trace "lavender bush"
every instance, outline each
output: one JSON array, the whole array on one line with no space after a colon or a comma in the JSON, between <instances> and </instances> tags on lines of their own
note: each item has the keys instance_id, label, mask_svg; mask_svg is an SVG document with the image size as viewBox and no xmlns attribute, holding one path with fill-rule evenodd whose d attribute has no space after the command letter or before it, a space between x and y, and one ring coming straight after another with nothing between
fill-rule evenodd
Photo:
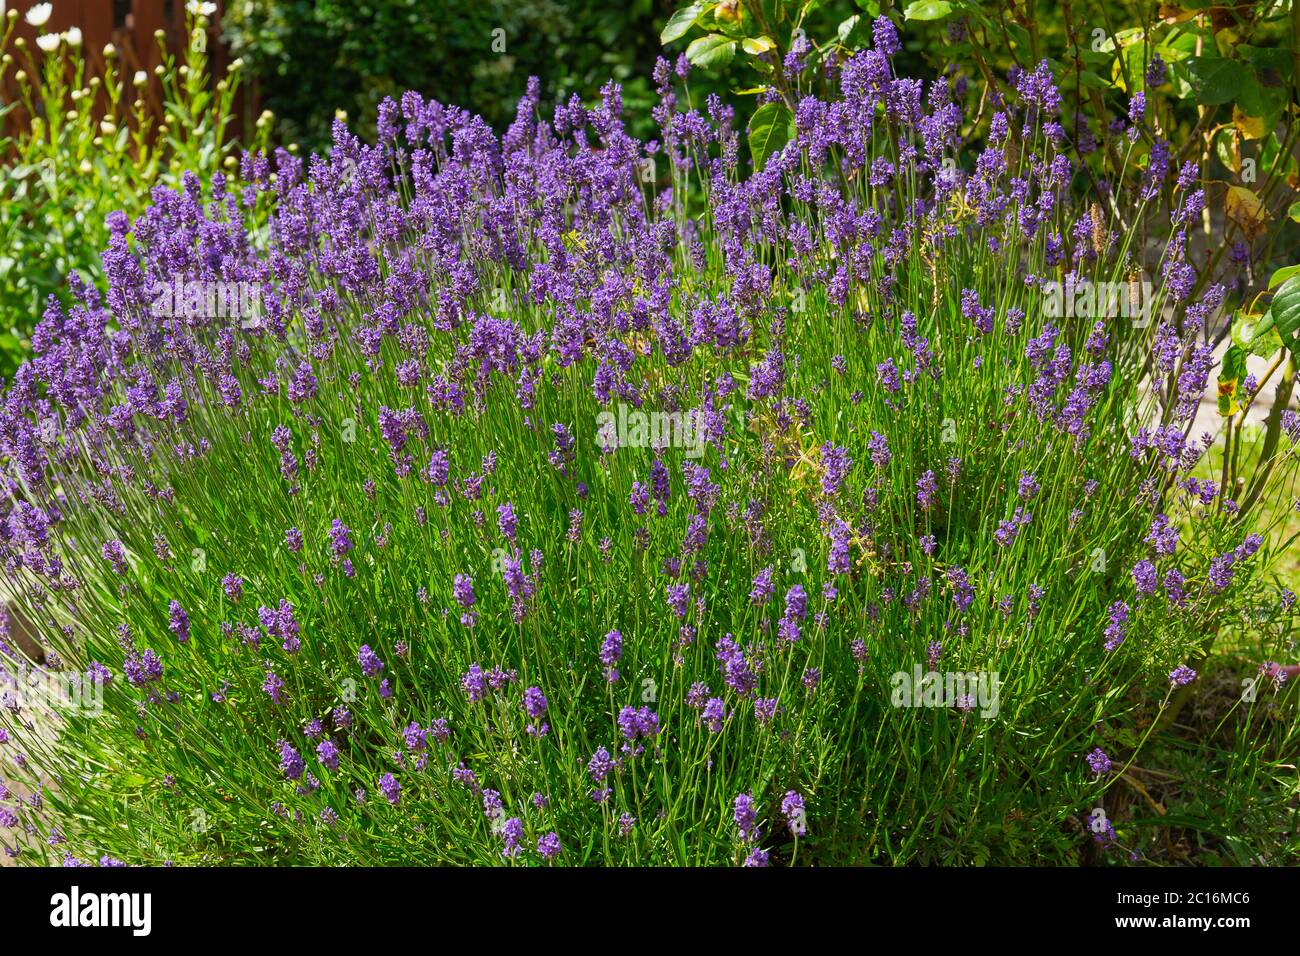
<instances>
[{"instance_id":1,"label":"lavender bush","mask_svg":"<svg viewBox=\"0 0 1300 956\"><path fill-rule=\"evenodd\" d=\"M1011 77L1017 93L977 120L947 85L894 76L895 31L881 19L872 46L829 72L834 98L797 95L789 118L741 139L723 102L690 103L685 60L657 67L659 141L630 138L613 83L594 109L572 101L540 121L534 88L500 138L474 115L411 95L383 104L374 148L336 124L331 158L245 157L243 194L190 178L135 221L113 217L106 298L73 281L79 305L47 310L0 416L6 514L0 532L6 591L47 643L41 674L72 675L83 705L58 708L53 731L35 718L41 703L9 692L0 743L5 774L35 796L1 793L5 849L39 862L673 864L1076 861L1104 847L1137 854L1143 830L1111 799L1173 698L1193 688L1215 635L1243 625L1281 645L1294 597L1267 582L1277 529L1196 470L1212 440L1191 427L1214 364L1203 334L1222 318L1223 287L1199 281L1185 240L1204 203L1195 166L1176 168L1158 148L1101 203L1078 198L1047 68ZM1297 422L1290 416L1261 476L1267 501L1295 478ZM1087 281L1125 290L1127 307L1060 308L1055 292ZM1276 726L1241 738L1243 766L1295 741ZM215 285L257 289L256 305L229 314L198 293ZM1252 720L1286 672L1274 667L1239 709ZM274 200L268 235L249 238L248 210ZM1138 235L1164 236L1154 264Z\"/></svg>"}]
</instances>

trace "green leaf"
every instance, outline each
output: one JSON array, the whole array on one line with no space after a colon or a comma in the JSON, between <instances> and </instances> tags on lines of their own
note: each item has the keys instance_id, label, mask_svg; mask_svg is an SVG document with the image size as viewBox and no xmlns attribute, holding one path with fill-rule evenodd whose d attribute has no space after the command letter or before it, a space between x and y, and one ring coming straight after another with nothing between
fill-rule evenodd
<instances>
[{"instance_id":1,"label":"green leaf","mask_svg":"<svg viewBox=\"0 0 1300 956\"><path fill-rule=\"evenodd\" d=\"M1257 47L1245 44L1238 44L1233 53L1249 63L1260 77L1260 81L1266 85L1279 85L1289 80L1292 72L1292 51L1278 47Z\"/></svg>"},{"instance_id":2,"label":"green leaf","mask_svg":"<svg viewBox=\"0 0 1300 956\"><path fill-rule=\"evenodd\" d=\"M837 31L837 37L841 45L854 49L862 49L870 45L871 37L871 18L855 15L839 23Z\"/></svg>"},{"instance_id":3,"label":"green leaf","mask_svg":"<svg viewBox=\"0 0 1300 956\"><path fill-rule=\"evenodd\" d=\"M1288 210L1288 216L1292 221L1300 222L1300 202L1296 202L1291 205Z\"/></svg>"},{"instance_id":4,"label":"green leaf","mask_svg":"<svg viewBox=\"0 0 1300 956\"><path fill-rule=\"evenodd\" d=\"M1269 176L1282 177L1290 177L1300 171L1300 164L1297 164L1293 151L1283 149L1283 144L1275 130L1272 134L1265 138L1260 153L1259 167Z\"/></svg>"},{"instance_id":5,"label":"green leaf","mask_svg":"<svg viewBox=\"0 0 1300 956\"><path fill-rule=\"evenodd\" d=\"M706 4L702 3L693 3L674 12L668 21L660 36L661 44L665 45L678 39L687 33L705 10Z\"/></svg>"},{"instance_id":6,"label":"green leaf","mask_svg":"<svg viewBox=\"0 0 1300 956\"><path fill-rule=\"evenodd\" d=\"M1087 70L1080 72L1079 78L1083 86L1106 91L1111 89L1113 84L1109 81L1092 71Z\"/></svg>"},{"instance_id":7,"label":"green leaf","mask_svg":"<svg viewBox=\"0 0 1300 956\"><path fill-rule=\"evenodd\" d=\"M948 16L953 10L952 4L946 0L915 0L904 10L904 16L906 20L929 21L939 20Z\"/></svg>"},{"instance_id":8,"label":"green leaf","mask_svg":"<svg viewBox=\"0 0 1300 956\"><path fill-rule=\"evenodd\" d=\"M1239 383L1246 373L1247 351L1234 343L1226 351L1218 378L1218 409L1221 416L1229 417L1240 411L1239 396Z\"/></svg>"},{"instance_id":9,"label":"green leaf","mask_svg":"<svg viewBox=\"0 0 1300 956\"><path fill-rule=\"evenodd\" d=\"M1234 315L1231 331L1232 344L1246 353L1266 358L1275 354L1282 346L1281 340L1267 315L1262 317L1239 312Z\"/></svg>"},{"instance_id":10,"label":"green leaf","mask_svg":"<svg viewBox=\"0 0 1300 956\"><path fill-rule=\"evenodd\" d=\"M736 41L719 34L711 34L694 40L688 47L686 53L688 60L692 65L708 70L721 68L730 63L735 55Z\"/></svg>"},{"instance_id":11,"label":"green leaf","mask_svg":"<svg viewBox=\"0 0 1300 956\"><path fill-rule=\"evenodd\" d=\"M747 54L756 56L775 48L775 43L771 38L764 35L756 38L747 38L742 41L742 47Z\"/></svg>"},{"instance_id":12,"label":"green leaf","mask_svg":"<svg viewBox=\"0 0 1300 956\"><path fill-rule=\"evenodd\" d=\"M1300 274L1300 265L1293 265L1280 268L1274 271L1269 280L1267 287L1270 290L1283 283L1288 279L1295 275Z\"/></svg>"},{"instance_id":13,"label":"green leaf","mask_svg":"<svg viewBox=\"0 0 1300 956\"><path fill-rule=\"evenodd\" d=\"M1253 76L1248 76L1244 81L1237 100L1242 111L1250 117L1264 117L1268 130L1274 125L1287 104L1288 90L1280 86L1264 86Z\"/></svg>"},{"instance_id":14,"label":"green leaf","mask_svg":"<svg viewBox=\"0 0 1300 956\"><path fill-rule=\"evenodd\" d=\"M1300 275L1293 275L1282 283L1274 295L1268 313L1283 342L1294 357L1300 360Z\"/></svg>"},{"instance_id":15,"label":"green leaf","mask_svg":"<svg viewBox=\"0 0 1300 956\"><path fill-rule=\"evenodd\" d=\"M1249 68L1238 62L1226 58L1201 56L1189 59L1187 65L1192 86L1197 99L1202 104L1208 106L1219 105L1237 99L1245 86L1252 78Z\"/></svg>"},{"instance_id":16,"label":"green leaf","mask_svg":"<svg viewBox=\"0 0 1300 956\"><path fill-rule=\"evenodd\" d=\"M761 170L770 156L779 151L795 136L794 116L783 103L767 103L758 108L751 119L748 129L748 140L755 170Z\"/></svg>"},{"instance_id":17,"label":"green leaf","mask_svg":"<svg viewBox=\"0 0 1300 956\"><path fill-rule=\"evenodd\" d=\"M1007 23L1006 28L1008 34L1017 48L1024 50L1029 50L1032 45L1031 37L1026 29L1013 21Z\"/></svg>"}]
</instances>

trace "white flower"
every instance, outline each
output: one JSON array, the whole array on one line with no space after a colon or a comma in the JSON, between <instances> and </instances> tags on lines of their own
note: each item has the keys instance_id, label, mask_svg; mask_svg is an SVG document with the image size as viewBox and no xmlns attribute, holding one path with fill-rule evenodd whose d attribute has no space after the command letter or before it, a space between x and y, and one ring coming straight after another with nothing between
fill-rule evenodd
<instances>
[{"instance_id":1,"label":"white flower","mask_svg":"<svg viewBox=\"0 0 1300 956\"><path fill-rule=\"evenodd\" d=\"M200 0L188 0L186 7L190 14L196 16L211 17L216 11L217 7L214 2L200 2Z\"/></svg>"},{"instance_id":2,"label":"white flower","mask_svg":"<svg viewBox=\"0 0 1300 956\"><path fill-rule=\"evenodd\" d=\"M145 71L139 70L135 72L133 79L133 85L137 87L143 87L148 81L148 77Z\"/></svg>"},{"instance_id":3,"label":"white flower","mask_svg":"<svg viewBox=\"0 0 1300 956\"><path fill-rule=\"evenodd\" d=\"M63 39L62 35L57 33L41 34L36 39L36 43L41 50L47 53L57 50Z\"/></svg>"},{"instance_id":4,"label":"white flower","mask_svg":"<svg viewBox=\"0 0 1300 956\"><path fill-rule=\"evenodd\" d=\"M25 18L27 23L32 27L39 28L45 25L48 21L52 13L52 4L47 2L34 5L28 11Z\"/></svg>"},{"instance_id":5,"label":"white flower","mask_svg":"<svg viewBox=\"0 0 1300 956\"><path fill-rule=\"evenodd\" d=\"M76 48L81 46L83 41L83 37L81 29L74 26L64 33L63 37L70 47Z\"/></svg>"}]
</instances>

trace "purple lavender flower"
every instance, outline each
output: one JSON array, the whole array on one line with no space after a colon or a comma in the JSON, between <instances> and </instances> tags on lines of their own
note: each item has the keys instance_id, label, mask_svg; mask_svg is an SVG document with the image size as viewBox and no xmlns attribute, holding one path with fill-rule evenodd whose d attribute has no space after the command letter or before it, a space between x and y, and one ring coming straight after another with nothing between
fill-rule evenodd
<instances>
[{"instance_id":1,"label":"purple lavender flower","mask_svg":"<svg viewBox=\"0 0 1300 956\"><path fill-rule=\"evenodd\" d=\"M530 687L525 690L523 700L524 708L528 715L535 720L540 719L547 711L548 703L546 698L538 687Z\"/></svg>"},{"instance_id":2,"label":"purple lavender flower","mask_svg":"<svg viewBox=\"0 0 1300 956\"><path fill-rule=\"evenodd\" d=\"M85 674L86 679L91 685L106 686L112 681L112 673L106 666L97 661L91 661L88 665Z\"/></svg>"},{"instance_id":3,"label":"purple lavender flower","mask_svg":"<svg viewBox=\"0 0 1300 956\"><path fill-rule=\"evenodd\" d=\"M412 752L420 752L425 750L427 746L427 732L416 721L412 721L403 732L403 740L407 749Z\"/></svg>"},{"instance_id":4,"label":"purple lavender flower","mask_svg":"<svg viewBox=\"0 0 1300 956\"><path fill-rule=\"evenodd\" d=\"M506 820L501 829L504 846L502 856L507 859L515 857L520 851L520 846L524 833L523 823L519 818L514 817Z\"/></svg>"},{"instance_id":5,"label":"purple lavender flower","mask_svg":"<svg viewBox=\"0 0 1300 956\"><path fill-rule=\"evenodd\" d=\"M453 597L462 608L471 608L476 602L476 597L473 586L473 581L470 576L462 574L456 574L453 583Z\"/></svg>"},{"instance_id":6,"label":"purple lavender flower","mask_svg":"<svg viewBox=\"0 0 1300 956\"><path fill-rule=\"evenodd\" d=\"M598 748L588 762L588 771L597 785L602 784L615 765L607 749L603 746Z\"/></svg>"},{"instance_id":7,"label":"purple lavender flower","mask_svg":"<svg viewBox=\"0 0 1300 956\"><path fill-rule=\"evenodd\" d=\"M600 652L600 660L604 668L604 674L607 682L614 683L619 680L619 673L616 666L621 659L623 654L621 633L617 630L611 630L604 638Z\"/></svg>"},{"instance_id":8,"label":"purple lavender flower","mask_svg":"<svg viewBox=\"0 0 1300 956\"><path fill-rule=\"evenodd\" d=\"M782 812L786 817L791 834L797 837L804 837L807 831L804 799L798 791L791 790L786 793L782 801L781 808Z\"/></svg>"},{"instance_id":9,"label":"purple lavender flower","mask_svg":"<svg viewBox=\"0 0 1300 956\"><path fill-rule=\"evenodd\" d=\"M1137 563L1132 570L1132 574L1138 593L1142 595L1153 595L1158 587L1158 573L1154 565L1148 560L1142 560Z\"/></svg>"},{"instance_id":10,"label":"purple lavender flower","mask_svg":"<svg viewBox=\"0 0 1300 956\"><path fill-rule=\"evenodd\" d=\"M627 741L634 741L639 735L639 724L636 707L626 706L619 713L617 721L621 732Z\"/></svg>"},{"instance_id":11,"label":"purple lavender flower","mask_svg":"<svg viewBox=\"0 0 1300 956\"><path fill-rule=\"evenodd\" d=\"M876 18L873 22L872 28L873 44L875 51L887 57L892 57L901 51L902 45L899 39L896 26L888 17L882 15Z\"/></svg>"},{"instance_id":12,"label":"purple lavender flower","mask_svg":"<svg viewBox=\"0 0 1300 956\"><path fill-rule=\"evenodd\" d=\"M1163 514L1158 514L1154 519L1145 541L1151 544L1157 555L1168 556L1174 554L1179 540L1178 530L1171 525L1169 518Z\"/></svg>"},{"instance_id":13,"label":"purple lavender flower","mask_svg":"<svg viewBox=\"0 0 1300 956\"><path fill-rule=\"evenodd\" d=\"M946 576L947 581L953 592L953 600L959 614L965 612L973 603L975 595L975 589L970 583L967 573L958 566L954 565L949 567Z\"/></svg>"},{"instance_id":14,"label":"purple lavender flower","mask_svg":"<svg viewBox=\"0 0 1300 956\"><path fill-rule=\"evenodd\" d=\"M560 840L557 834L552 831L539 838L537 849L540 856L544 859L549 861L558 856L562 849Z\"/></svg>"},{"instance_id":15,"label":"purple lavender flower","mask_svg":"<svg viewBox=\"0 0 1300 956\"><path fill-rule=\"evenodd\" d=\"M460 679L462 689L466 694L470 703L477 703L483 700L487 693L487 677L479 664L475 661Z\"/></svg>"},{"instance_id":16,"label":"purple lavender flower","mask_svg":"<svg viewBox=\"0 0 1300 956\"><path fill-rule=\"evenodd\" d=\"M878 432L873 431L872 436L868 443L868 447L873 465L877 470L884 470L889 464L892 459L892 454L887 443L886 437Z\"/></svg>"},{"instance_id":17,"label":"purple lavender flower","mask_svg":"<svg viewBox=\"0 0 1300 956\"><path fill-rule=\"evenodd\" d=\"M102 549L102 554L105 560L108 560L117 574L122 575L126 573L128 568L126 551L121 541L114 539L105 542Z\"/></svg>"},{"instance_id":18,"label":"purple lavender flower","mask_svg":"<svg viewBox=\"0 0 1300 956\"><path fill-rule=\"evenodd\" d=\"M281 705L284 703L283 695L284 683L273 671L268 671L265 676L262 686L262 690L269 696L274 704Z\"/></svg>"},{"instance_id":19,"label":"purple lavender flower","mask_svg":"<svg viewBox=\"0 0 1300 956\"><path fill-rule=\"evenodd\" d=\"M401 788L400 784L392 773L384 773L379 779L378 784L379 788L385 797L392 806L397 806L400 800Z\"/></svg>"},{"instance_id":20,"label":"purple lavender flower","mask_svg":"<svg viewBox=\"0 0 1300 956\"><path fill-rule=\"evenodd\" d=\"M689 597L689 582L682 582L668 585L666 589L667 600L671 608L678 618L682 618L686 616Z\"/></svg>"},{"instance_id":21,"label":"purple lavender flower","mask_svg":"<svg viewBox=\"0 0 1300 956\"><path fill-rule=\"evenodd\" d=\"M801 585L795 584L789 589L785 597L785 609L784 616L789 619L802 620L806 617L807 597L805 590Z\"/></svg>"},{"instance_id":22,"label":"purple lavender flower","mask_svg":"<svg viewBox=\"0 0 1300 956\"><path fill-rule=\"evenodd\" d=\"M1216 557L1211 561L1207 576L1210 585L1217 591L1225 590L1232 582L1234 575L1234 565L1237 559L1236 554L1231 551Z\"/></svg>"},{"instance_id":23,"label":"purple lavender flower","mask_svg":"<svg viewBox=\"0 0 1300 956\"><path fill-rule=\"evenodd\" d=\"M502 535L510 541L512 545L516 543L516 536L518 520L511 504L507 502L498 506L498 524Z\"/></svg>"},{"instance_id":24,"label":"purple lavender flower","mask_svg":"<svg viewBox=\"0 0 1300 956\"><path fill-rule=\"evenodd\" d=\"M822 487L823 493L830 497L837 494L844 480L852 466L852 460L848 457L847 449L835 446L830 442L826 442L820 449L824 471L822 479Z\"/></svg>"},{"instance_id":25,"label":"purple lavender flower","mask_svg":"<svg viewBox=\"0 0 1300 956\"><path fill-rule=\"evenodd\" d=\"M460 619L463 626L472 627L476 624L478 615L474 606L477 600L471 576L456 573L453 583L453 599L464 609Z\"/></svg>"},{"instance_id":26,"label":"purple lavender flower","mask_svg":"<svg viewBox=\"0 0 1300 956\"><path fill-rule=\"evenodd\" d=\"M492 789L485 789L482 793L482 802L484 815L487 819L495 821L499 819L503 814L503 803L499 792Z\"/></svg>"},{"instance_id":27,"label":"purple lavender flower","mask_svg":"<svg viewBox=\"0 0 1300 956\"><path fill-rule=\"evenodd\" d=\"M1041 487L1033 473L1026 471L1022 471L1019 478L1018 485L1018 494L1021 499L1027 502L1031 500L1039 491Z\"/></svg>"},{"instance_id":28,"label":"purple lavender flower","mask_svg":"<svg viewBox=\"0 0 1300 956\"><path fill-rule=\"evenodd\" d=\"M1127 603L1123 601L1115 601L1108 608L1109 622L1104 632L1105 640L1104 649L1109 652L1116 649L1126 638L1129 619L1130 609Z\"/></svg>"},{"instance_id":29,"label":"purple lavender flower","mask_svg":"<svg viewBox=\"0 0 1300 956\"><path fill-rule=\"evenodd\" d=\"M1100 777L1109 773L1112 769L1112 765L1111 761L1104 751L1099 748L1096 748L1086 755L1086 761L1092 770L1095 777Z\"/></svg>"},{"instance_id":30,"label":"purple lavender flower","mask_svg":"<svg viewBox=\"0 0 1300 956\"><path fill-rule=\"evenodd\" d=\"M725 703L722 698L713 697L706 701L701 712L700 719L713 734L720 733L726 718Z\"/></svg>"},{"instance_id":31,"label":"purple lavender flower","mask_svg":"<svg viewBox=\"0 0 1300 956\"><path fill-rule=\"evenodd\" d=\"M1158 53L1154 53L1148 65L1145 75L1146 84L1150 88L1158 87L1162 85L1166 82L1167 76L1166 64Z\"/></svg>"},{"instance_id":32,"label":"purple lavender flower","mask_svg":"<svg viewBox=\"0 0 1300 956\"><path fill-rule=\"evenodd\" d=\"M281 739L277 744L280 756L280 767L287 780L297 780L301 778L305 769L304 761L298 751L288 742Z\"/></svg>"},{"instance_id":33,"label":"purple lavender flower","mask_svg":"<svg viewBox=\"0 0 1300 956\"><path fill-rule=\"evenodd\" d=\"M358 653L357 659L364 676L373 678L379 675L384 669L384 664L373 650L367 645L362 645Z\"/></svg>"},{"instance_id":34,"label":"purple lavender flower","mask_svg":"<svg viewBox=\"0 0 1300 956\"><path fill-rule=\"evenodd\" d=\"M733 808L733 819L739 831L742 841L746 843L753 843L761 839L761 833L757 825L757 816L752 793L741 793L735 798Z\"/></svg>"},{"instance_id":35,"label":"purple lavender flower","mask_svg":"<svg viewBox=\"0 0 1300 956\"><path fill-rule=\"evenodd\" d=\"M223 589L227 596L232 602L237 603L242 599L243 593L243 579L237 575L233 574L228 574L223 577L222 582Z\"/></svg>"},{"instance_id":36,"label":"purple lavender flower","mask_svg":"<svg viewBox=\"0 0 1300 956\"><path fill-rule=\"evenodd\" d=\"M899 373L893 359L889 358L877 365L876 370L878 378L882 387L891 394L897 393L901 388Z\"/></svg>"},{"instance_id":37,"label":"purple lavender flower","mask_svg":"<svg viewBox=\"0 0 1300 956\"><path fill-rule=\"evenodd\" d=\"M333 519L329 535L332 552L336 559L342 558L350 552L354 546L350 537L350 530L338 518Z\"/></svg>"},{"instance_id":38,"label":"purple lavender flower","mask_svg":"<svg viewBox=\"0 0 1300 956\"><path fill-rule=\"evenodd\" d=\"M175 635L178 641L183 644L189 641L190 633L190 624L187 614L179 602L172 600L169 605L169 628Z\"/></svg>"},{"instance_id":39,"label":"purple lavender flower","mask_svg":"<svg viewBox=\"0 0 1300 956\"><path fill-rule=\"evenodd\" d=\"M333 741L326 739L317 745L317 755L322 765L331 770L337 770L339 765L339 751L337 746Z\"/></svg>"},{"instance_id":40,"label":"purple lavender flower","mask_svg":"<svg viewBox=\"0 0 1300 956\"><path fill-rule=\"evenodd\" d=\"M916 500L923 510L928 511L933 504L937 490L937 483L933 470L927 470L916 482L917 491Z\"/></svg>"}]
</instances>

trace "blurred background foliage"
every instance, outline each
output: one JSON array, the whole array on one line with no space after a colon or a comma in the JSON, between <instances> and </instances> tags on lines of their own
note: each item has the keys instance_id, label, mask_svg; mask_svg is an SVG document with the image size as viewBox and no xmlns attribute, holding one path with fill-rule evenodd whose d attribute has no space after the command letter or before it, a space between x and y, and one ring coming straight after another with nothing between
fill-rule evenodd
<instances>
[{"instance_id":1,"label":"blurred background foliage","mask_svg":"<svg viewBox=\"0 0 1300 956\"><path fill-rule=\"evenodd\" d=\"M379 102L412 89L481 114L498 129L509 123L530 74L543 78L543 94L549 102L575 94L589 100L610 77L623 84L627 112L648 123L652 93L650 72L659 49L658 32L674 8L668 0L631 0L619 3L572 0L233 0L224 12L224 37L233 55L243 57L257 76L260 102L281 120L283 136L315 151L329 145L329 129L337 108L346 112L353 131L372 133Z\"/></svg>"}]
</instances>

